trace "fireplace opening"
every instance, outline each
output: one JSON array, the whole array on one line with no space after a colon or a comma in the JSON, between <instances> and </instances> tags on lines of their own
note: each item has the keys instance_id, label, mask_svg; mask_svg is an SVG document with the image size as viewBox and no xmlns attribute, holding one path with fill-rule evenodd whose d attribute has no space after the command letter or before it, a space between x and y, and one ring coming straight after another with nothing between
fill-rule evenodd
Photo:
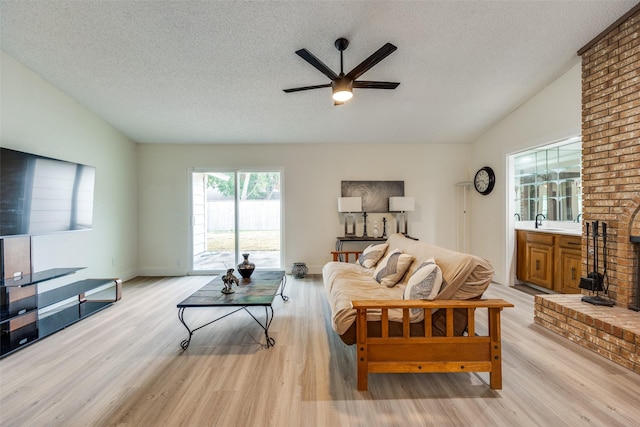
<instances>
[{"instance_id":1,"label":"fireplace opening","mask_svg":"<svg viewBox=\"0 0 640 427\"><path fill-rule=\"evenodd\" d=\"M635 256L635 264L636 268L635 279L635 298L633 299L633 303L629 305L629 309L636 311L640 311L640 236L631 236L630 240L633 244Z\"/></svg>"}]
</instances>

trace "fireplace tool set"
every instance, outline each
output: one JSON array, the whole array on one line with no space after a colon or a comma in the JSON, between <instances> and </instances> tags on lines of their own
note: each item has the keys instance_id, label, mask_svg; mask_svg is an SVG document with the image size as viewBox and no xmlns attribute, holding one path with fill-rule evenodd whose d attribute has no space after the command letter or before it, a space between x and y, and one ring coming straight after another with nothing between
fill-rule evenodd
<instances>
[{"instance_id":1,"label":"fireplace tool set","mask_svg":"<svg viewBox=\"0 0 640 427\"><path fill-rule=\"evenodd\" d=\"M606 294L608 293L609 283L607 273L607 224L604 222L594 221L586 223L587 247L587 277L582 277L580 281L579 287L596 293L595 295L583 296L582 301L592 304L602 306L615 306L615 301L602 297L598 294L602 291ZM602 245L603 269L601 274L599 271L599 237L602 237ZM593 269L591 272L589 260L591 254L592 255L593 265ZM591 237L593 244L593 249L591 252L589 242ZM602 231L600 235L600 227Z\"/></svg>"}]
</instances>

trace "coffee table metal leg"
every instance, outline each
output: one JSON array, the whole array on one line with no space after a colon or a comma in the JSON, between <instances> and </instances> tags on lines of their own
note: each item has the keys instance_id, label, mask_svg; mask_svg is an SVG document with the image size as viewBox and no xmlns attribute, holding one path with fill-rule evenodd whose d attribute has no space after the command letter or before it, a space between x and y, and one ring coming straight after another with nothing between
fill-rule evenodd
<instances>
[{"instance_id":1,"label":"coffee table metal leg","mask_svg":"<svg viewBox=\"0 0 640 427\"><path fill-rule=\"evenodd\" d=\"M275 343L275 339L269 336L268 330L272 321L274 316L274 312L272 306L265 306L265 322L264 326L246 307L243 307L248 314L262 327L265 333L266 341L266 348L274 347Z\"/></svg>"},{"instance_id":2,"label":"coffee table metal leg","mask_svg":"<svg viewBox=\"0 0 640 427\"><path fill-rule=\"evenodd\" d=\"M275 294L278 295L280 295L283 301L285 301L285 302L289 300L289 297L284 294L285 289L286 285L287 279L286 275L284 275L281 282L281 290L279 294Z\"/></svg>"},{"instance_id":3,"label":"coffee table metal leg","mask_svg":"<svg viewBox=\"0 0 640 427\"><path fill-rule=\"evenodd\" d=\"M189 334L188 338L182 341L180 345L183 350L186 350L189 346L191 338L193 334L193 330L192 332L184 320L184 313L185 307L181 307L178 312L178 316L180 321L184 326L187 330Z\"/></svg>"},{"instance_id":4,"label":"coffee table metal leg","mask_svg":"<svg viewBox=\"0 0 640 427\"><path fill-rule=\"evenodd\" d=\"M192 329L189 328L184 319L184 312L187 307L181 307L178 311L178 317L181 322L185 327L189 333L189 337L181 342L181 349L186 350L189 346L192 335L193 336L194 332L211 324L216 322L241 310L244 309L246 310L246 307L241 307L235 310L217 318L206 323L196 328Z\"/></svg>"},{"instance_id":5,"label":"coffee table metal leg","mask_svg":"<svg viewBox=\"0 0 640 427\"><path fill-rule=\"evenodd\" d=\"M265 312L266 322L265 335L267 344L267 348L271 347L275 345L275 340L271 337L269 336L268 331L269 328L274 316L273 308L270 306L265 306ZM271 315L269 318L269 308L271 311Z\"/></svg>"}]
</instances>

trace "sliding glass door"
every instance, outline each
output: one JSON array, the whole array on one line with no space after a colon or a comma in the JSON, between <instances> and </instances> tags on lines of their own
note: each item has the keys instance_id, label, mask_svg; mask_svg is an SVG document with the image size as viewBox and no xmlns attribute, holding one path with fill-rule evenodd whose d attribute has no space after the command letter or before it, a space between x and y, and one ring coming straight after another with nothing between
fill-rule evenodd
<instances>
[{"instance_id":1,"label":"sliding glass door","mask_svg":"<svg viewBox=\"0 0 640 427\"><path fill-rule=\"evenodd\" d=\"M192 191L192 240L193 246L192 269L193 273L222 272L229 268L235 268L243 259L242 254L248 253L250 261L256 264L256 269L282 269L281 232L281 171L210 171L195 171L191 173Z\"/></svg>"}]
</instances>

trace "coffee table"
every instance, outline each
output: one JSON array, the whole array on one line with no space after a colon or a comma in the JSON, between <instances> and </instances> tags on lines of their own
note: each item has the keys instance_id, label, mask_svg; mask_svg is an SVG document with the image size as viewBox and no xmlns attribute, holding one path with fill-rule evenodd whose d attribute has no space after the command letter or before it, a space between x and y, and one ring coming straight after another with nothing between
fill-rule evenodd
<instances>
[{"instance_id":1,"label":"coffee table","mask_svg":"<svg viewBox=\"0 0 640 427\"><path fill-rule=\"evenodd\" d=\"M177 305L178 311L178 317L189 333L188 339L183 340L180 345L184 351L189 345L194 332L230 315L243 310L249 314L264 330L266 339L266 349L276 344L274 339L270 337L268 331L274 315L272 303L279 294L285 303L289 299L284 293L286 282L285 270L277 271L257 271L248 279L240 279L239 285L232 288L236 291L231 294L225 294L221 292L223 287L222 276L217 277ZM202 325L193 328L188 325L185 319L185 309L190 308L206 308L208 307L227 307L235 309ZM265 320L264 325L247 307L256 307L265 307Z\"/></svg>"}]
</instances>

